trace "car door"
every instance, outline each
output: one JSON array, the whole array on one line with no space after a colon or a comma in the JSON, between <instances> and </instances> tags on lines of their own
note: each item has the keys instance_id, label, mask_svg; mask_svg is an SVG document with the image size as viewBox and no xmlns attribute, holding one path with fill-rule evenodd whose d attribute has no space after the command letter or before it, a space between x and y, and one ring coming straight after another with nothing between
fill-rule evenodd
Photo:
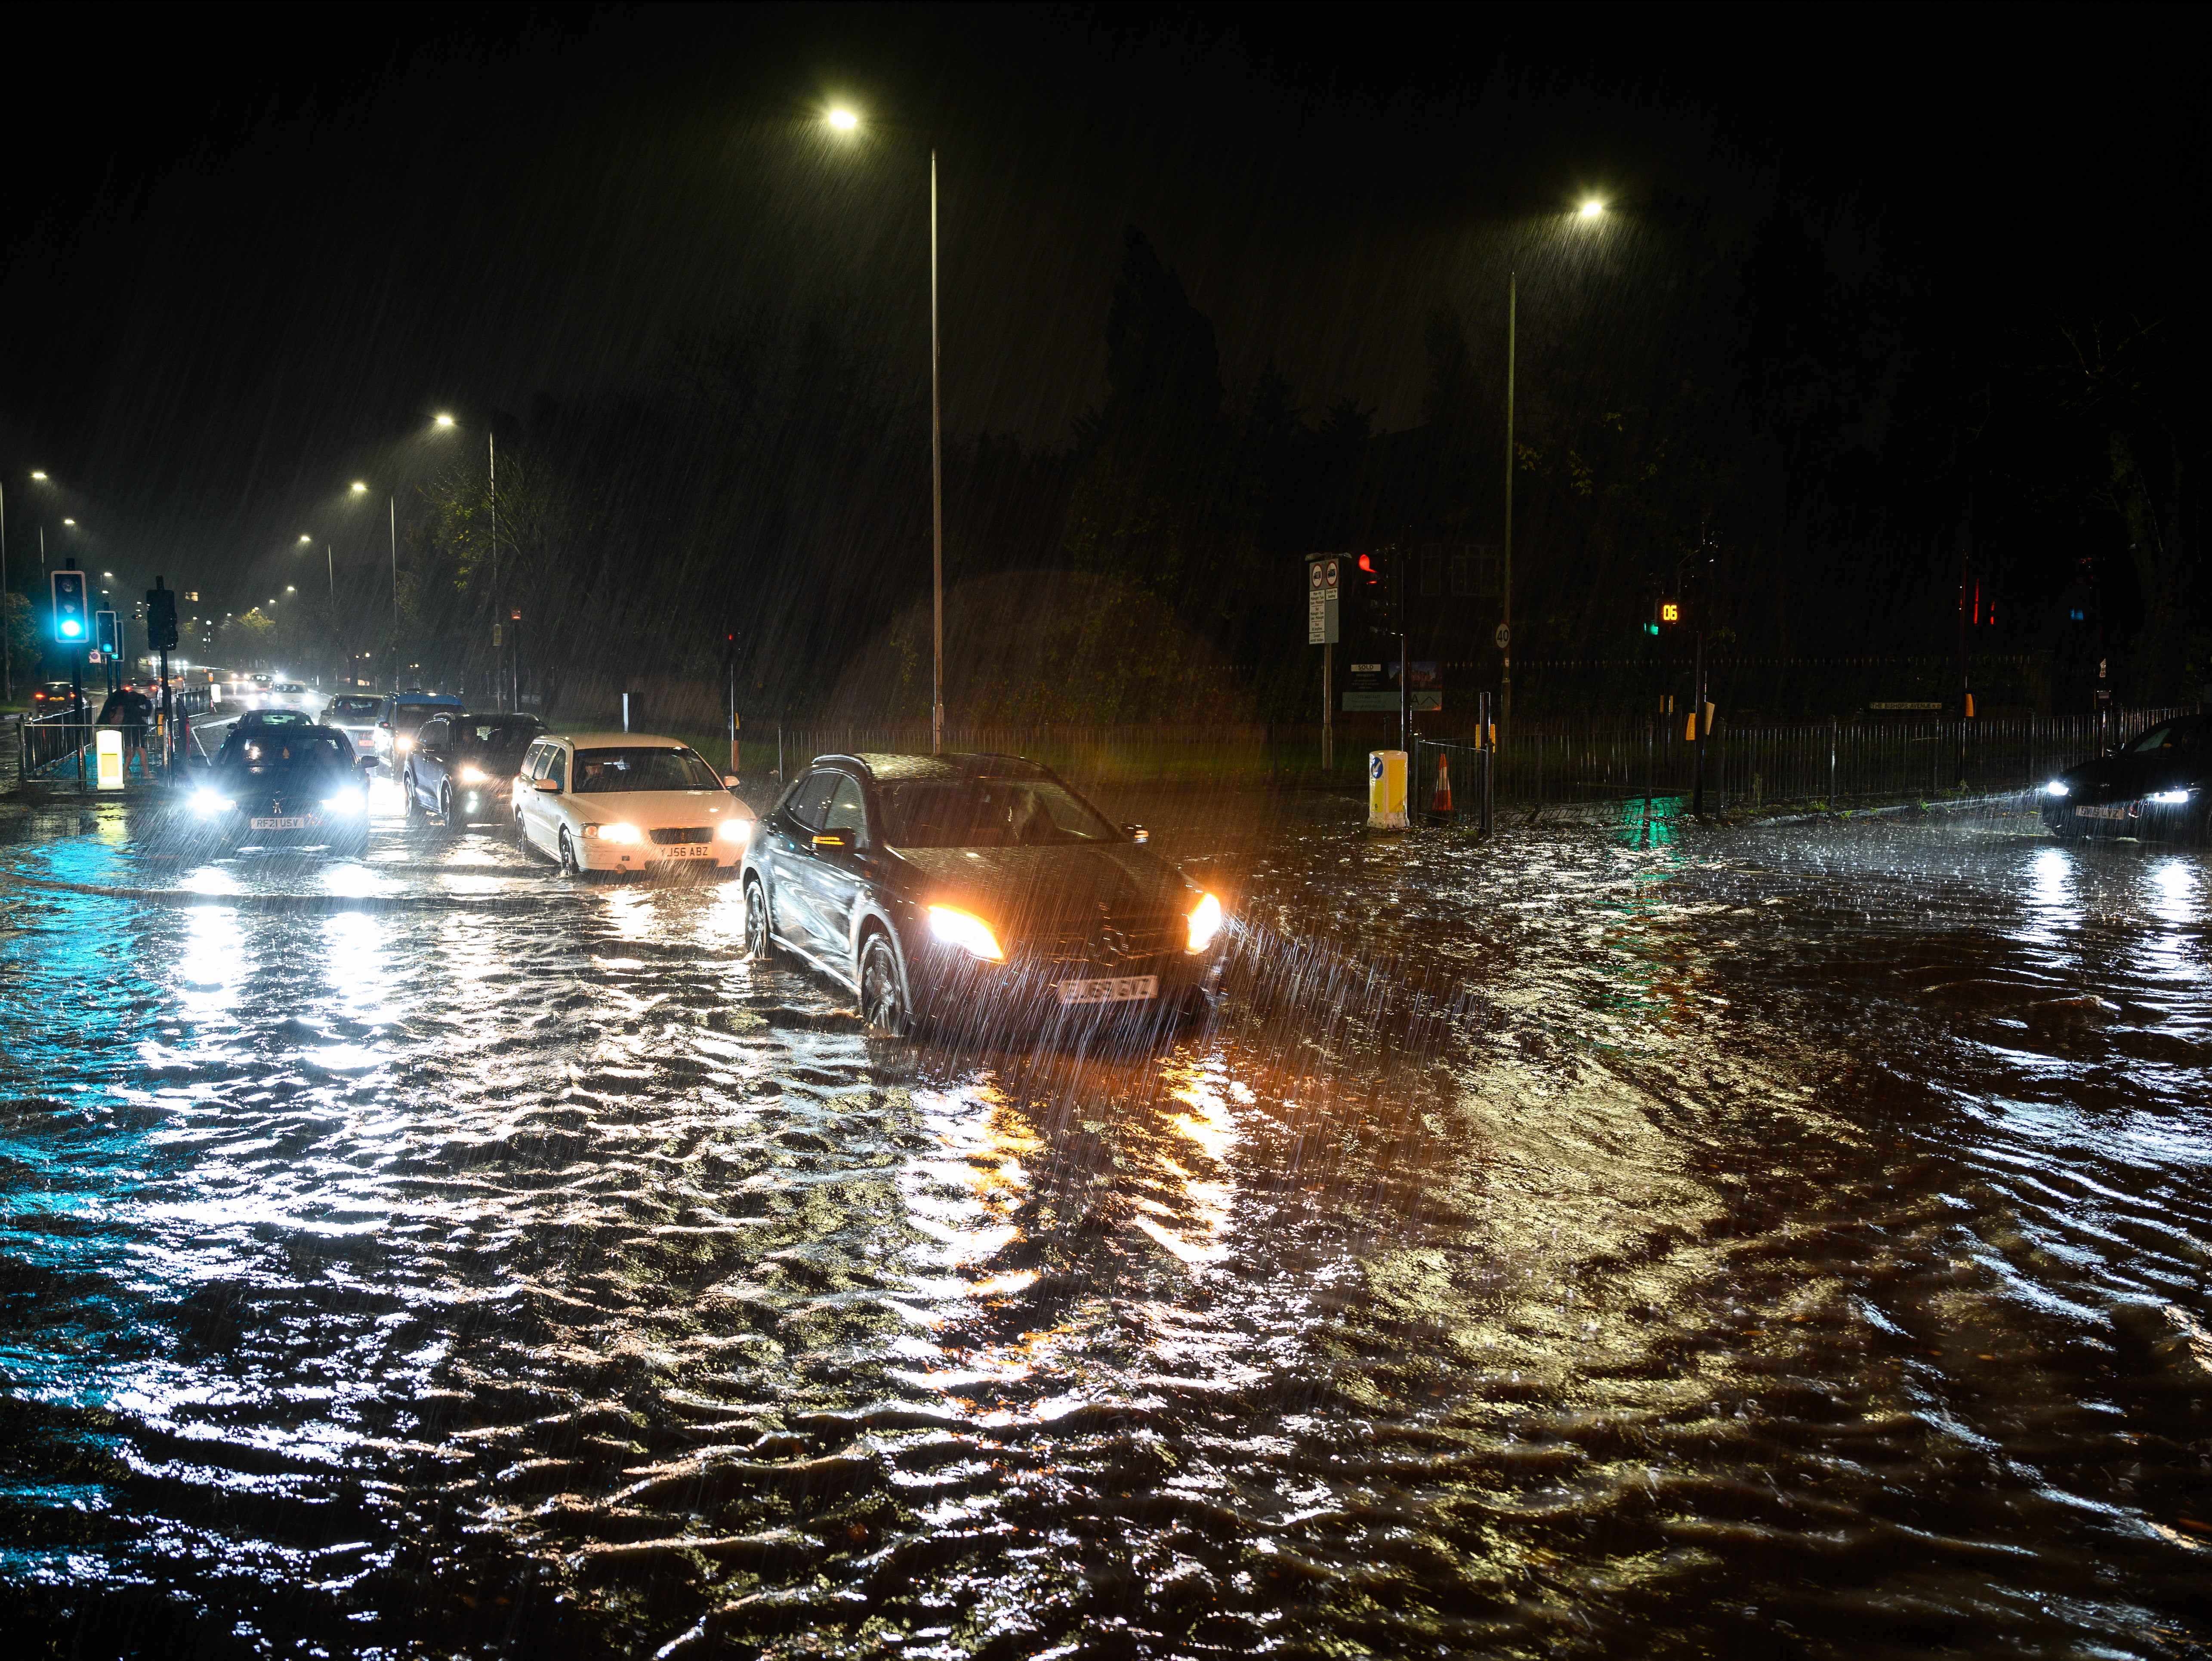
<instances>
[{"instance_id":1,"label":"car door","mask_svg":"<svg viewBox=\"0 0 2212 1661\"><path fill-rule=\"evenodd\" d=\"M448 746L449 722L441 719L425 721L417 730L410 766L415 778L417 794L425 806L435 806L446 770L446 752Z\"/></svg>"},{"instance_id":2,"label":"car door","mask_svg":"<svg viewBox=\"0 0 2212 1661\"><path fill-rule=\"evenodd\" d=\"M568 784L569 757L566 747L557 744L549 745L537 777L554 786L550 792L533 784L526 794L527 833L545 852L557 855L559 830L562 818L561 801Z\"/></svg>"},{"instance_id":3,"label":"car door","mask_svg":"<svg viewBox=\"0 0 2212 1661\"><path fill-rule=\"evenodd\" d=\"M534 780L542 776L550 745L542 740L531 744L518 765L512 799L512 805L517 825L526 843L531 839L530 823L533 798L538 794L534 788Z\"/></svg>"},{"instance_id":4,"label":"car door","mask_svg":"<svg viewBox=\"0 0 2212 1661\"><path fill-rule=\"evenodd\" d=\"M771 876L771 911L776 932L802 947L818 951L824 934L813 913L809 882L813 857L812 837L821 825L842 775L829 770L817 770L803 777L771 818L765 851Z\"/></svg>"},{"instance_id":5,"label":"car door","mask_svg":"<svg viewBox=\"0 0 2212 1661\"><path fill-rule=\"evenodd\" d=\"M866 885L867 824L863 794L858 779L841 772L834 776L836 781L817 835L844 838L842 847L811 842L803 865L809 910L812 915L821 952L834 965L848 967L853 910Z\"/></svg>"}]
</instances>

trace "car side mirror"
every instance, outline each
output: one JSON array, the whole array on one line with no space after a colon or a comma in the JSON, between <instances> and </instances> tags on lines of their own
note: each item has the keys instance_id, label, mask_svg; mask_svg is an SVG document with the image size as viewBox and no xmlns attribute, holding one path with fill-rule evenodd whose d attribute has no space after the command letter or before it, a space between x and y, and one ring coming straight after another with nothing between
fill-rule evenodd
<instances>
[{"instance_id":1,"label":"car side mirror","mask_svg":"<svg viewBox=\"0 0 2212 1661\"><path fill-rule=\"evenodd\" d=\"M733 774L723 774L721 777L721 782L727 788L734 790L738 788L739 781L737 776Z\"/></svg>"},{"instance_id":2,"label":"car side mirror","mask_svg":"<svg viewBox=\"0 0 2212 1661\"><path fill-rule=\"evenodd\" d=\"M558 794L561 788L560 782L549 777L532 781L535 788L541 792L550 794Z\"/></svg>"},{"instance_id":3,"label":"car side mirror","mask_svg":"<svg viewBox=\"0 0 2212 1661\"><path fill-rule=\"evenodd\" d=\"M842 849L848 846L848 838L841 833L817 833L812 838L812 846L817 849Z\"/></svg>"},{"instance_id":4,"label":"car side mirror","mask_svg":"<svg viewBox=\"0 0 2212 1661\"><path fill-rule=\"evenodd\" d=\"M381 764L374 757L362 757L357 759L357 766L363 770L373 770Z\"/></svg>"},{"instance_id":5,"label":"car side mirror","mask_svg":"<svg viewBox=\"0 0 2212 1661\"><path fill-rule=\"evenodd\" d=\"M1139 824L1126 824L1121 827L1133 842L1140 843L1149 843L1149 834L1146 827Z\"/></svg>"}]
</instances>

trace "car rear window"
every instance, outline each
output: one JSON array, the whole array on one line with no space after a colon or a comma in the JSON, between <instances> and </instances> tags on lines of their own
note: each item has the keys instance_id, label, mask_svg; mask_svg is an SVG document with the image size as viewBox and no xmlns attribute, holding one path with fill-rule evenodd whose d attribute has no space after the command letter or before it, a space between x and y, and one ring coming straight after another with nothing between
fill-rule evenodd
<instances>
[{"instance_id":1,"label":"car rear window","mask_svg":"<svg viewBox=\"0 0 2212 1661\"><path fill-rule=\"evenodd\" d=\"M343 717L374 717L381 709L381 700L367 697L341 697L332 700L329 711L334 715Z\"/></svg>"}]
</instances>

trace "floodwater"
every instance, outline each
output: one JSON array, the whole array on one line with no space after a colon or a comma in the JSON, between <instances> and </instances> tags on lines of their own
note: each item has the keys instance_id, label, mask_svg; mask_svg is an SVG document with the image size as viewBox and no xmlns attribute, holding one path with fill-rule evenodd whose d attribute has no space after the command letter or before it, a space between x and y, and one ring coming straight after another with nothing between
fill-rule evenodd
<instances>
[{"instance_id":1,"label":"floodwater","mask_svg":"<svg viewBox=\"0 0 2212 1661\"><path fill-rule=\"evenodd\" d=\"M52 1654L1160 1656L1692 1653L2187 1656L2212 1641L2212 867L2196 851L2056 846L2021 818L1683 831L1651 846L1602 828L1370 837L1347 800L1185 794L1113 805L1233 902L1240 921L1218 1020L1150 1047L1027 1054L878 1038L805 970L746 959L732 885L568 885L489 831L457 837L381 817L368 862L165 861L148 814L18 810L0 826L0 1188L1 1616Z\"/></svg>"}]
</instances>

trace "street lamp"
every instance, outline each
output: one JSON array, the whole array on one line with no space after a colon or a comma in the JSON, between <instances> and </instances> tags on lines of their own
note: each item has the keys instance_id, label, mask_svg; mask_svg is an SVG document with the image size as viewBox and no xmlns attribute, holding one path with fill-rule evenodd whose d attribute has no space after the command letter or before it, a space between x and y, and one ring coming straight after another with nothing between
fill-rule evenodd
<instances>
[{"instance_id":1,"label":"street lamp","mask_svg":"<svg viewBox=\"0 0 2212 1661\"><path fill-rule=\"evenodd\" d=\"M942 483L937 155L933 143L929 153L930 357L932 391L933 602L933 753L943 752L945 712L943 681ZM860 125L856 113L837 106L826 113L826 123L834 131L848 136L857 132Z\"/></svg>"},{"instance_id":2,"label":"street lamp","mask_svg":"<svg viewBox=\"0 0 2212 1661\"><path fill-rule=\"evenodd\" d=\"M486 431L488 448L489 510L491 538L490 585L495 647L497 642L500 597L498 583L498 556L499 549L497 501L495 435L488 423ZM499 652L495 649L493 678L495 707L504 710L506 700L503 668ZM452 429L457 425L453 415L441 412L434 417L434 426L442 429ZM515 690L517 709L520 709L519 685Z\"/></svg>"},{"instance_id":3,"label":"street lamp","mask_svg":"<svg viewBox=\"0 0 2212 1661\"><path fill-rule=\"evenodd\" d=\"M1499 712L1501 726L1510 722L1513 484L1515 471L1516 367L1517 339L1517 248L1509 260L1509 344L1506 381L1505 487L1501 583L1501 624L1498 636L1502 654ZM1575 216L1587 224L1601 219L1607 205L1595 196L1583 200Z\"/></svg>"}]
</instances>

